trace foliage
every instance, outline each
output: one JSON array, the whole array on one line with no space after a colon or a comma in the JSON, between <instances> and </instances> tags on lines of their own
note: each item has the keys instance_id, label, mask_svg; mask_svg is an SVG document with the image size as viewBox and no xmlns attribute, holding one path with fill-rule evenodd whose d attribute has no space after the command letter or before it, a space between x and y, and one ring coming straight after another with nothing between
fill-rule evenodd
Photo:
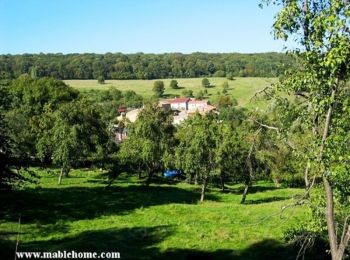
<instances>
[{"instance_id":1,"label":"foliage","mask_svg":"<svg viewBox=\"0 0 350 260\"><path fill-rule=\"evenodd\" d=\"M186 89L182 91L182 95L186 97L193 97L193 90Z\"/></svg>"},{"instance_id":2,"label":"foliage","mask_svg":"<svg viewBox=\"0 0 350 260\"><path fill-rule=\"evenodd\" d=\"M103 76L99 76L97 79L98 83L100 84L104 84L105 82L105 78Z\"/></svg>"},{"instance_id":3,"label":"foliage","mask_svg":"<svg viewBox=\"0 0 350 260\"><path fill-rule=\"evenodd\" d=\"M78 165L94 152L98 152L98 148L103 146L108 141L108 136L106 132L106 128L101 122L99 113L93 105L84 100L79 100L61 105L59 109L53 113L49 112L42 118L41 123L44 127L44 132L36 144L38 153L38 157L42 160L46 158L52 158L53 163L60 166L62 168L62 172L67 175L71 168Z\"/></svg>"},{"instance_id":4,"label":"foliage","mask_svg":"<svg viewBox=\"0 0 350 260\"><path fill-rule=\"evenodd\" d=\"M135 53L137 54L107 53L105 54L34 54L12 55L0 55L0 71L7 74L10 78L16 78L25 73L30 74L35 67L36 77L53 77L59 79L96 79L99 77L104 77L104 79L148 79L171 78L188 78L210 76L224 77L226 73L227 78L231 80L235 77L243 75L253 77L275 77L283 74L283 71L291 65L293 60L284 54L276 53L247 54L231 53L214 54L204 53L180 54L182 53L152 54Z\"/></svg>"},{"instance_id":5,"label":"foliage","mask_svg":"<svg viewBox=\"0 0 350 260\"><path fill-rule=\"evenodd\" d=\"M195 96L195 97L197 100L201 100L204 99L205 95L205 94L201 89Z\"/></svg>"},{"instance_id":6,"label":"foliage","mask_svg":"<svg viewBox=\"0 0 350 260\"><path fill-rule=\"evenodd\" d=\"M217 105L219 109L222 108L227 108L233 106L237 106L238 104L237 100L233 99L229 96L220 96L217 102Z\"/></svg>"},{"instance_id":7,"label":"foliage","mask_svg":"<svg viewBox=\"0 0 350 260\"><path fill-rule=\"evenodd\" d=\"M306 154L308 171L311 170L312 175L304 178L321 179L324 191L319 195L316 188L312 194L311 199L313 212L312 227L313 231L323 232L327 231L329 240L332 259L342 259L350 238L350 226L347 221L349 202L341 198L347 197L346 189L349 178L349 170L343 166L348 164L350 138L348 134L349 125L348 116L349 95L346 86L346 81L350 75L350 27L349 23L350 15L350 6L348 1L339 0L315 1L264 1L282 3L282 9L278 14L274 23L275 37L286 40L293 37L303 49L295 51L298 58L299 68L287 74L282 80L279 89L299 94L306 99L298 104L305 109L297 109L298 115L303 122L302 127L306 133L311 133L310 151Z\"/></svg>"},{"instance_id":8,"label":"foliage","mask_svg":"<svg viewBox=\"0 0 350 260\"><path fill-rule=\"evenodd\" d=\"M216 141L215 137L217 132L217 124L212 121L215 119L211 116L205 116L203 117L197 113L194 118L186 121L184 125L180 128L177 136L180 144L176 147L175 156L175 166L179 169L183 169L186 174L195 175L202 181L202 188L201 201L203 201L211 172L215 169L215 157Z\"/></svg>"},{"instance_id":9,"label":"foliage","mask_svg":"<svg viewBox=\"0 0 350 260\"><path fill-rule=\"evenodd\" d=\"M173 80L170 81L170 87L173 89L178 89L179 88L178 81L173 79Z\"/></svg>"},{"instance_id":10,"label":"foliage","mask_svg":"<svg viewBox=\"0 0 350 260\"><path fill-rule=\"evenodd\" d=\"M12 140L8 137L8 128L3 115L0 111L0 191L5 190L11 189L17 187L25 181L31 180L20 173L18 166L16 171L14 171L14 166L16 166L16 162L13 157L12 152L13 144Z\"/></svg>"},{"instance_id":11,"label":"foliage","mask_svg":"<svg viewBox=\"0 0 350 260\"><path fill-rule=\"evenodd\" d=\"M164 86L164 82L162 81L155 81L153 85L153 89L152 89L156 96L157 97L161 97L164 93L165 88Z\"/></svg>"},{"instance_id":12,"label":"foliage","mask_svg":"<svg viewBox=\"0 0 350 260\"><path fill-rule=\"evenodd\" d=\"M147 172L150 180L153 174L164 169L163 156L171 153L170 151L174 144L173 136L175 129L172 123L172 113L159 107L157 103L153 104L146 104L145 106L138 116L137 120L128 126L128 137L121 145L119 155L122 160L128 162L133 161L142 164L142 166Z\"/></svg>"},{"instance_id":13,"label":"foliage","mask_svg":"<svg viewBox=\"0 0 350 260\"><path fill-rule=\"evenodd\" d=\"M223 91L221 92L226 95L228 91L229 87L229 85L227 81L224 81L222 84Z\"/></svg>"},{"instance_id":14,"label":"foliage","mask_svg":"<svg viewBox=\"0 0 350 260\"><path fill-rule=\"evenodd\" d=\"M8 126L8 133L9 137L13 142L12 156L16 159L18 166L27 166L36 156L36 145L42 133L42 126L40 123L42 117L46 112L56 110L62 105L78 98L78 92L64 84L62 81L48 78L34 79L28 76L22 76L18 79L12 81L8 89L8 92L11 98L11 101L5 114L5 118Z\"/></svg>"},{"instance_id":15,"label":"foliage","mask_svg":"<svg viewBox=\"0 0 350 260\"><path fill-rule=\"evenodd\" d=\"M211 87L209 86L211 85L208 79L207 78L203 78L201 82L202 86L205 88Z\"/></svg>"},{"instance_id":16,"label":"foliage","mask_svg":"<svg viewBox=\"0 0 350 260\"><path fill-rule=\"evenodd\" d=\"M124 106L128 108L138 108L142 107L143 103L143 97L135 93L134 91L130 90L125 91L121 91L114 87L111 87L106 90L91 90L81 93L82 97L98 105L99 111L101 115L103 121L106 122L113 121L119 114L117 108Z\"/></svg>"}]
</instances>

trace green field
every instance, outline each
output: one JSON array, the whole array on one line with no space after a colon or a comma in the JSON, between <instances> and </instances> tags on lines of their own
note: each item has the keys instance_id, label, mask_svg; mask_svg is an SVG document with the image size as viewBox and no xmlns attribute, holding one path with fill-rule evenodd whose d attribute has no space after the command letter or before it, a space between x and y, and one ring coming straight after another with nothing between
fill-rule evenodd
<instances>
[{"instance_id":1,"label":"green field","mask_svg":"<svg viewBox=\"0 0 350 260\"><path fill-rule=\"evenodd\" d=\"M141 184L138 179L122 175L109 190L105 188L107 179L105 174L99 171L85 170L73 170L69 178L64 178L61 186L56 185L58 170L41 170L39 183L30 185L19 191L3 194L0 212L0 247L1 259L13 259L16 237L19 232L19 242L18 251L49 251L62 250L89 251L119 251L122 259L295 259L296 251L282 241L283 232L295 224L305 220L307 213L303 207L287 209L281 216L280 211L282 206L291 203L292 197L303 192L302 189L277 188L270 182L260 182L254 186L244 205L239 204L242 185L230 185L228 191L222 194L217 187L210 186L207 199L204 203L198 203L200 187L183 183L163 183L162 179L156 184L152 184L148 187ZM20 217L21 223L20 230L17 223Z\"/></svg>"},{"instance_id":2,"label":"green field","mask_svg":"<svg viewBox=\"0 0 350 260\"><path fill-rule=\"evenodd\" d=\"M228 95L230 95L238 100L239 105L244 106L249 106L250 99L256 91L260 90L278 80L275 78L264 78L250 77L239 78L239 77L232 80L228 80L225 78L208 78L213 87L207 89L208 93L209 99L214 102L223 90L221 86L224 81L228 81L229 85ZM104 84L98 84L96 80L65 80L66 83L71 86L82 91L95 90L104 90L113 87L123 91L128 90L132 90L141 95L147 98L153 95L152 89L154 80L106 80ZM171 89L169 86L171 79L163 79L165 86L165 96L169 95L181 96L184 89L188 89L193 90L194 95L204 89L201 84L201 78L183 78L181 79L175 79L179 82L180 89Z\"/></svg>"}]
</instances>

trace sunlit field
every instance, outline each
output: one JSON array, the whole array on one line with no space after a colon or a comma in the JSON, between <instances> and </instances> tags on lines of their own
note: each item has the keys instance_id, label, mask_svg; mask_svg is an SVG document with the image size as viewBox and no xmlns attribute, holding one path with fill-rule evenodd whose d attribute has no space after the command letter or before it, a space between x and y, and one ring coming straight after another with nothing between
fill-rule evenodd
<instances>
[{"instance_id":1,"label":"sunlit field","mask_svg":"<svg viewBox=\"0 0 350 260\"><path fill-rule=\"evenodd\" d=\"M228 81L229 85L228 94L229 95L236 99L241 106L253 106L257 104L250 100L256 92L277 81L276 78L239 77L238 77L233 80L228 80L225 78L208 78L212 86L213 87L207 88L209 99L214 103L218 97L222 95L222 86L223 82ZM152 91L154 80L106 80L104 84L100 84L95 80L64 80L67 84L81 91L98 90L105 90L111 87L114 87L123 91L128 90L132 90L146 98L151 96L155 93ZM204 91L205 89L201 84L201 78L182 78L177 80L181 89L173 89L169 86L171 79L161 79L165 85L165 93L164 97L181 96L184 90L192 90L195 96L200 90Z\"/></svg>"},{"instance_id":2,"label":"sunlit field","mask_svg":"<svg viewBox=\"0 0 350 260\"><path fill-rule=\"evenodd\" d=\"M122 259L193 259L197 257L210 257L206 259L295 259L296 252L283 241L283 233L289 228L305 219L307 215L306 209L302 207L288 209L282 215L281 210L282 206L290 204L297 195L302 193L303 189L285 188L276 188L271 182L259 182L254 185L244 205L239 204L243 187L238 184L228 186L228 190L223 193L213 184L209 188L207 199L204 203L199 203L200 186L173 182L159 177L157 184L152 184L148 187L143 185L142 180L124 175L118 178L110 188L106 188L107 176L98 170L73 170L69 178L64 178L61 185L57 185L58 170L35 170L41 177L38 184L32 184L16 192L5 194L1 201L8 201L0 207L0 234L6 234L6 240L1 240L0 244L2 259L13 259L17 234L19 234L19 242L18 251L49 251L64 250L87 251L119 251ZM18 222L20 218L21 224L19 229Z\"/></svg>"}]
</instances>

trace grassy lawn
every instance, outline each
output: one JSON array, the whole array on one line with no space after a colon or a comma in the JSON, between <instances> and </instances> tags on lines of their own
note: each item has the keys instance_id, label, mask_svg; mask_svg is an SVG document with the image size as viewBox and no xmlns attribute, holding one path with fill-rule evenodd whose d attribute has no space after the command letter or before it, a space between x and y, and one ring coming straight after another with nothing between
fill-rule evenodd
<instances>
[{"instance_id":1,"label":"grassy lawn","mask_svg":"<svg viewBox=\"0 0 350 260\"><path fill-rule=\"evenodd\" d=\"M222 85L223 81L228 81L229 85L228 95L230 95L238 100L240 106L254 106L254 104L248 104L255 92L263 88L278 80L275 78L256 78L250 77L239 78L239 77L232 80L228 80L225 78L208 78L213 87L207 89L209 98L211 101L215 102L217 98L223 90ZM106 80L104 85L98 84L96 80L64 80L67 84L82 91L95 90L103 90L113 86L122 91L128 90L132 90L141 95L147 98L153 95L152 89L154 80ZM194 95L204 89L201 84L202 78L183 78L181 79L177 79L180 89L173 90L169 86L171 79L161 79L165 85L165 96L170 96L174 95L181 96L184 89L188 89L193 90Z\"/></svg>"},{"instance_id":2,"label":"grassy lawn","mask_svg":"<svg viewBox=\"0 0 350 260\"><path fill-rule=\"evenodd\" d=\"M11 193L1 194L0 215L0 259L13 259L19 216L21 220L19 251L53 251L57 250L94 251L118 251L124 259L295 259L296 252L282 241L283 232L294 224L305 220L307 214L306 209L300 207L287 210L283 215L279 214L282 206L292 202L292 197L303 192L301 189L275 188L272 183L262 182L256 184L247 198L247 203L243 205L239 204L242 185L230 185L228 192L222 193L215 187L211 187L205 202L199 203L199 187L183 183L167 184L152 184L148 187L142 185L136 178L120 177L110 189L106 189L106 176L99 171L85 170L73 170L69 178L64 178L61 186L56 186L58 170L54 170L50 173L41 170L39 183Z\"/></svg>"}]
</instances>

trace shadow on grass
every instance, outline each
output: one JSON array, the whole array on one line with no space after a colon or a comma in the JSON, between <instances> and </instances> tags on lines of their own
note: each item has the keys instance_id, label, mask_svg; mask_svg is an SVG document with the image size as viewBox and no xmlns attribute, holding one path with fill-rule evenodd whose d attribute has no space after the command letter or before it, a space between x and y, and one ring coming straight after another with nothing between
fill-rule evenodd
<instances>
[{"instance_id":1,"label":"shadow on grass","mask_svg":"<svg viewBox=\"0 0 350 260\"><path fill-rule=\"evenodd\" d=\"M154 186L130 185L126 187L119 187L113 186L108 189L101 187L78 187L31 189L20 191L15 191L2 194L2 202L0 205L0 219L11 221L18 221L18 217L21 216L21 223L53 224L60 220L71 221L83 219L90 219L105 215L121 215L126 214L138 208L175 203L183 203L190 204L197 203L200 196L198 192L170 186ZM208 194L207 200L217 200L216 196Z\"/></svg>"},{"instance_id":2,"label":"shadow on grass","mask_svg":"<svg viewBox=\"0 0 350 260\"><path fill-rule=\"evenodd\" d=\"M117 229L109 229L83 232L77 235L59 239L54 239L46 241L38 241L23 243L19 245L18 251L42 251L52 252L60 250L60 251L91 252L119 252L122 259L161 259L192 260L197 259L206 260L227 259L250 260L272 260L276 259L292 260L296 259L298 249L290 245L283 244L275 240L269 239L263 240L251 245L247 248L242 250L220 249L213 251L207 251L194 249L172 248L160 251L157 245L175 232L172 226L158 226L154 227L140 227ZM0 240L1 250L2 255L7 257L1 259L13 259L14 243L9 244L8 241ZM305 255L305 259L325 260L330 258L325 252L325 248L317 248L320 250Z\"/></svg>"},{"instance_id":3,"label":"shadow on grass","mask_svg":"<svg viewBox=\"0 0 350 260\"><path fill-rule=\"evenodd\" d=\"M173 232L172 226L157 226L153 227L139 227L116 229L108 229L93 231L86 231L76 235L67 237L60 239L53 239L45 241L37 241L20 243L18 249L19 252L53 252L58 251L93 252L101 253L102 252L119 252L122 259L149 259L150 257L159 255L158 249L153 246L163 241L166 237L170 236ZM0 259L14 259L14 253L15 243L0 239L0 244L1 248L0 253L4 257Z\"/></svg>"},{"instance_id":4,"label":"shadow on grass","mask_svg":"<svg viewBox=\"0 0 350 260\"><path fill-rule=\"evenodd\" d=\"M164 252L158 259L180 259L193 260L191 259L212 260L230 259L241 260L278 260L282 259L287 260L295 260L298 252L298 249L290 245L283 244L275 240L271 239L267 239L256 243L243 250L221 249L209 252L205 251L189 249L170 249ZM326 252L325 248L319 249L320 251L309 252L305 255L305 259L319 260L323 260L330 259Z\"/></svg>"},{"instance_id":5,"label":"shadow on grass","mask_svg":"<svg viewBox=\"0 0 350 260\"><path fill-rule=\"evenodd\" d=\"M108 173L103 173L91 179L90 179L86 182L93 183L97 183L105 185L108 185L112 179L112 181L112 184L125 183L129 183L127 184L134 183L145 184L148 178L147 173L142 173L141 178L139 178L135 175L129 175L125 173L119 175L115 178L111 179L111 175ZM182 175L182 176L175 178L167 178L163 177L159 174L153 176L150 182L150 184L160 184L175 185L179 183L185 181L186 177Z\"/></svg>"},{"instance_id":6,"label":"shadow on grass","mask_svg":"<svg viewBox=\"0 0 350 260\"><path fill-rule=\"evenodd\" d=\"M254 185L248 189L248 194L252 194L260 192L270 191L277 190L281 189L281 188L273 186L268 186ZM238 194L243 194L244 188L243 184L241 187L233 189L227 188L223 191L221 192L226 193L230 193L240 195Z\"/></svg>"},{"instance_id":7,"label":"shadow on grass","mask_svg":"<svg viewBox=\"0 0 350 260\"><path fill-rule=\"evenodd\" d=\"M257 204L268 203L273 202L286 200L290 199L290 197L286 197L274 196L275 197L270 197L261 199L257 199L251 200L247 199L244 203L245 204Z\"/></svg>"}]
</instances>

